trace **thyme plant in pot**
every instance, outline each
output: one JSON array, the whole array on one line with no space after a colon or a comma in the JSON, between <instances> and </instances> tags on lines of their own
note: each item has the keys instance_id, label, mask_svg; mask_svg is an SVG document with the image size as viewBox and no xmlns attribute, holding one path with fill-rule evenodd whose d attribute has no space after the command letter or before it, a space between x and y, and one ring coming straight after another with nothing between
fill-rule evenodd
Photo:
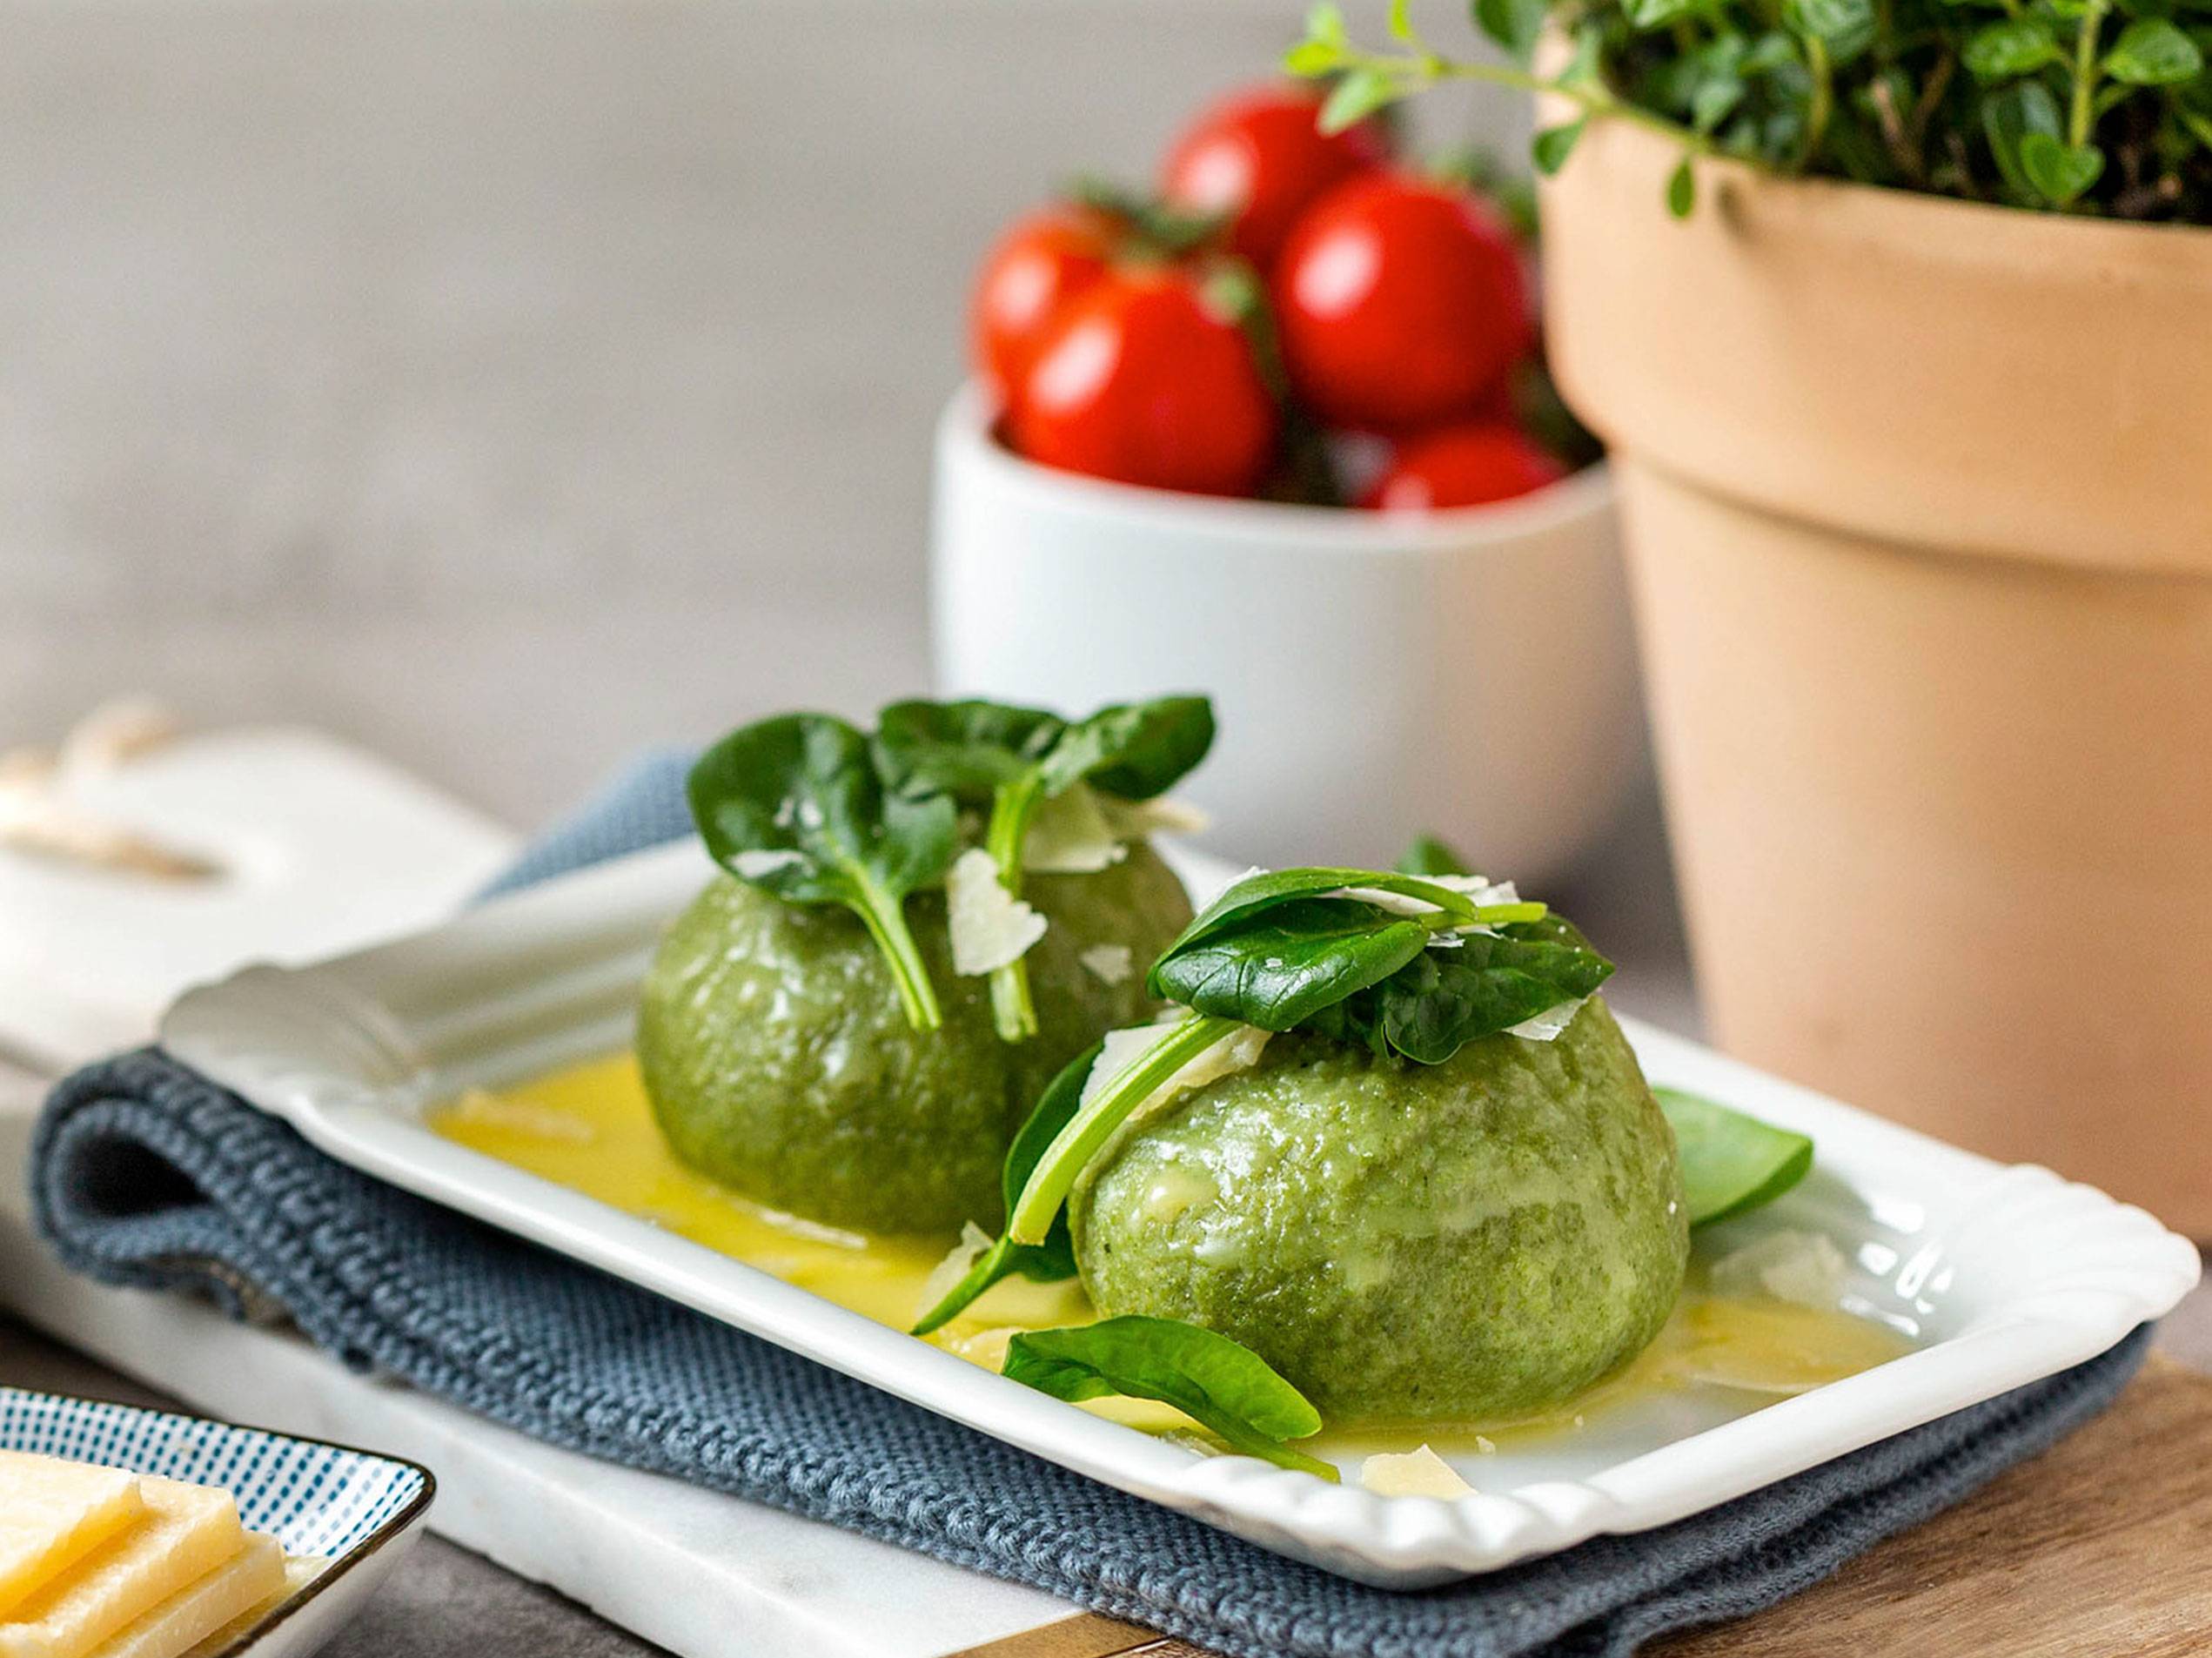
<instances>
[{"instance_id":1,"label":"thyme plant in pot","mask_svg":"<svg viewBox=\"0 0 2212 1658\"><path fill-rule=\"evenodd\" d=\"M1651 707L1700 983L1713 1035L1735 1052L1994 1153L2052 1163L2212 1237L2212 977L2196 965L2212 949L2212 76L2205 0L1475 0L1474 19L1511 57L1482 62L1438 50L1394 7L1386 43L1357 44L1335 9L1315 11L1292 67L1337 79L1328 118L1348 120L1446 78L1498 81L1538 93L1548 335L1565 395L1614 450Z\"/></svg>"}]
</instances>

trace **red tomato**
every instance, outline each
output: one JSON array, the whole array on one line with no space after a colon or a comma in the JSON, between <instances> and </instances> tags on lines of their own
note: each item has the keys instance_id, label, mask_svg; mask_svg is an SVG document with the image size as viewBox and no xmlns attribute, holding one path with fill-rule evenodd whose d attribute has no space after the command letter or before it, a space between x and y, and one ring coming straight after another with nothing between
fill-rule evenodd
<instances>
[{"instance_id":1,"label":"red tomato","mask_svg":"<svg viewBox=\"0 0 2212 1658\"><path fill-rule=\"evenodd\" d=\"M1335 135L1323 135L1315 125L1323 95L1306 89L1270 84L1232 94L1211 107L1175 142L1162 169L1162 193L1169 206L1197 214L1231 214L1230 249L1264 270L1272 262L1304 209L1330 189L1358 173L1380 166L1388 159L1385 137L1377 123L1364 123Z\"/></svg>"},{"instance_id":2,"label":"red tomato","mask_svg":"<svg viewBox=\"0 0 2212 1658\"><path fill-rule=\"evenodd\" d=\"M1043 464L1134 484L1215 494L1247 494L1257 486L1271 460L1278 416L1243 328L1208 303L1196 274L1178 267L1129 267L1116 271L1069 303L1042 340L1013 401L1008 432L1016 451Z\"/></svg>"},{"instance_id":3,"label":"red tomato","mask_svg":"<svg viewBox=\"0 0 2212 1658\"><path fill-rule=\"evenodd\" d=\"M1330 424L1385 431L1425 427L1467 415L1531 346L1532 322L1521 258L1510 230L1478 198L1465 191L1399 176L1381 176L1343 184L1300 218L1276 269L1273 288L1282 349L1293 386L1303 401Z\"/></svg>"},{"instance_id":4,"label":"red tomato","mask_svg":"<svg viewBox=\"0 0 2212 1658\"><path fill-rule=\"evenodd\" d=\"M1042 335L1062 305L1105 276L1123 229L1109 214L1086 206L1062 204L1032 213L1012 226L988 254L975 281L971 308L971 352L975 370L1002 397L1019 382Z\"/></svg>"},{"instance_id":5,"label":"red tomato","mask_svg":"<svg viewBox=\"0 0 2212 1658\"><path fill-rule=\"evenodd\" d=\"M1501 422L1486 421L1449 426L1410 440L1399 449L1388 470L1361 502L1364 507L1388 511L1424 510L1472 506L1507 500L1536 490L1565 476L1564 465L1515 427Z\"/></svg>"}]
</instances>

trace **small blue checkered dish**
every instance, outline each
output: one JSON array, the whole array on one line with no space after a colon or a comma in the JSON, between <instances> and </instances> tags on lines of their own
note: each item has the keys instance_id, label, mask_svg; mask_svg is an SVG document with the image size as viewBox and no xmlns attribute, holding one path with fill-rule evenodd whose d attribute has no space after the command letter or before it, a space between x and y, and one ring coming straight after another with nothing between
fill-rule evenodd
<instances>
[{"instance_id":1,"label":"small blue checkered dish","mask_svg":"<svg viewBox=\"0 0 2212 1658\"><path fill-rule=\"evenodd\" d=\"M205 1652L207 1658L302 1658L334 1635L395 1566L420 1528L436 1488L428 1469L402 1460L322 1442L156 1410L0 1386L0 1449L51 1455L221 1487L232 1493L245 1527L274 1534L296 1565L288 1597Z\"/></svg>"}]
</instances>

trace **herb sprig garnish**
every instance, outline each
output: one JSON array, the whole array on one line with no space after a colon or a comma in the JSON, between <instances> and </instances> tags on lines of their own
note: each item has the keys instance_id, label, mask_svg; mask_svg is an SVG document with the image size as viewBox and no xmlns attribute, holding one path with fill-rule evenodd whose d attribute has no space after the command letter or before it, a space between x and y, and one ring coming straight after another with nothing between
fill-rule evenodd
<instances>
[{"instance_id":1,"label":"herb sprig garnish","mask_svg":"<svg viewBox=\"0 0 2212 1658\"><path fill-rule=\"evenodd\" d=\"M958 849L956 806L948 795L914 795L887 789L868 737L834 715L801 713L770 718L733 732L704 753L689 774L687 793L707 851L730 874L794 903L843 905L861 919L890 969L908 1022L919 1030L935 1030L942 1023L941 1007L902 910L908 894L942 877Z\"/></svg>"},{"instance_id":2,"label":"herb sprig garnish","mask_svg":"<svg viewBox=\"0 0 2212 1658\"><path fill-rule=\"evenodd\" d=\"M1173 696L1104 708L1085 719L1069 722L1046 711L977 700L945 702L912 701L891 705L880 716L877 742L886 772L902 793L947 795L989 808L983 842L1007 893L1018 898L1022 889L1024 846L1038 806L1085 783L1103 794L1130 801L1156 798L1192 770L1210 750L1215 730L1210 702L1203 696ZM1002 1039L1018 1041L1036 1033L1036 1021L1024 959L1018 957L989 976L995 1022Z\"/></svg>"}]
</instances>

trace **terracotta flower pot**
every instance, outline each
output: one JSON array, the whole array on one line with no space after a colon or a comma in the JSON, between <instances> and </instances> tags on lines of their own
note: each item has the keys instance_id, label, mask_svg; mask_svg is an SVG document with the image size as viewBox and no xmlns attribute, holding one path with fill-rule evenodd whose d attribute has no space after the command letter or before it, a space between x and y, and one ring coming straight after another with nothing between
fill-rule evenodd
<instances>
[{"instance_id":1,"label":"terracotta flower pot","mask_svg":"<svg viewBox=\"0 0 2212 1658\"><path fill-rule=\"evenodd\" d=\"M1545 194L1548 330L1566 398L1613 445L1651 708L1700 983L1713 1037L1733 1052L1987 1152L2046 1163L2212 1237L2212 231L2084 221L1702 164L1694 216L1674 222L1660 202L1673 151L1646 131L1598 122Z\"/></svg>"}]
</instances>

